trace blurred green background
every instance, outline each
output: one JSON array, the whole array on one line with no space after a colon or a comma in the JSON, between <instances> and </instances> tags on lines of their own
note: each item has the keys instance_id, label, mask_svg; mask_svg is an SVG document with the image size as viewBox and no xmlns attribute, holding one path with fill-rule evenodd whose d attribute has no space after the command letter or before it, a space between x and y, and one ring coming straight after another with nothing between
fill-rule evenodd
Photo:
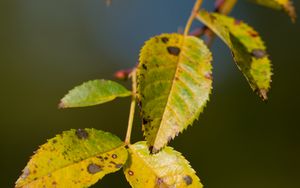
<instances>
[{"instance_id":1,"label":"blurred green background","mask_svg":"<svg viewBox=\"0 0 300 188\"><path fill-rule=\"evenodd\" d=\"M178 28L184 26L194 1L172 0L113 0L112 7L106 7L104 0L25 0L1 0L0 5L0 102L1 106L0 121L1 128L0 137L1 150L0 155L0 188L12 187L34 151L49 138L65 130L76 128L92 127L112 132L124 139L126 129L129 105L129 99L120 99L97 107L65 110L58 110L57 105L61 97L72 87L90 79L102 78L114 79L112 75L117 70L134 66L138 57L139 49L149 37L165 32L176 32ZM207 188L300 188L300 127L299 119L300 45L300 28L299 23L293 25L285 14L251 4L240 0L232 15L249 23L259 31L266 42L273 63L274 73L272 87L267 104L263 102L249 89L246 81L233 63L229 50L220 40L216 40L213 46L214 58L214 89L210 102L198 121L170 144L182 153L190 162ZM106 177L94 187L129 187L121 172ZM135 118L133 140L142 139L140 121L139 117ZM210 10L214 1L206 0L204 6ZM295 5L300 11L300 2L295 0ZM129 88L129 83L120 81Z\"/></svg>"}]
</instances>

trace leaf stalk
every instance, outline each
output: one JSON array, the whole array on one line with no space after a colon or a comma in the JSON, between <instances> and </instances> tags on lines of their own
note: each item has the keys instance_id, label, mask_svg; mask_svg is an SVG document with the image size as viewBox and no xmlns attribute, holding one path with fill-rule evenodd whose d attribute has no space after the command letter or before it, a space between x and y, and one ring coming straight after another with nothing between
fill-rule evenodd
<instances>
[{"instance_id":1,"label":"leaf stalk","mask_svg":"<svg viewBox=\"0 0 300 188\"><path fill-rule=\"evenodd\" d=\"M136 69L135 69L131 72L130 76L132 81L132 96L130 108L128 123L127 131L125 139L125 144L128 145L130 144L132 128L133 127L134 113L135 115L136 98L137 83L136 80Z\"/></svg>"},{"instance_id":2,"label":"leaf stalk","mask_svg":"<svg viewBox=\"0 0 300 188\"><path fill-rule=\"evenodd\" d=\"M191 14L188 20L183 34L185 35L183 36L187 36L188 35L193 22L196 17L197 14L200 9L200 8L202 4L203 0L197 0L194 5L193 10L192 8Z\"/></svg>"}]
</instances>

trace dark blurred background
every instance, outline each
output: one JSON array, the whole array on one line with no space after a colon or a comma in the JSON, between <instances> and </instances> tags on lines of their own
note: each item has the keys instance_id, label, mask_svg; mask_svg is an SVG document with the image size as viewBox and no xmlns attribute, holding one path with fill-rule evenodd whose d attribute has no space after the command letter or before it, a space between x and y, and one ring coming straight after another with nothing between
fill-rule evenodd
<instances>
[{"instance_id":1,"label":"dark blurred background","mask_svg":"<svg viewBox=\"0 0 300 188\"><path fill-rule=\"evenodd\" d=\"M113 0L112 7L106 7L104 0L25 0L0 0L0 102L1 106L0 121L1 128L0 137L1 150L0 161L0 188L12 187L34 151L49 138L65 130L76 128L92 127L112 132L124 139L126 128L130 99L120 99L97 107L65 110L58 110L57 105L61 97L70 89L84 81L99 78L113 79L113 73L118 70L135 66L140 48L149 37L165 32L176 32L179 27L184 27L194 2L193 0ZM300 23L292 24L287 16L283 13L254 5L240 0L232 15L247 22L258 30L266 42L273 63L274 73L272 87L267 104L261 101L250 89L246 81L233 62L228 49L220 40L216 40L213 46L214 58L214 89L210 102L198 121L170 144L178 150L189 160L206 187L211 188L300 188L300 138L299 107L300 57L299 53L300 35ZM121 172L107 176L94 187L129 187ZM133 140L142 139L140 121L138 116L135 120ZM214 1L206 0L204 6L210 10ZM300 11L300 2L295 0L295 5ZM129 88L129 82L120 82Z\"/></svg>"}]
</instances>

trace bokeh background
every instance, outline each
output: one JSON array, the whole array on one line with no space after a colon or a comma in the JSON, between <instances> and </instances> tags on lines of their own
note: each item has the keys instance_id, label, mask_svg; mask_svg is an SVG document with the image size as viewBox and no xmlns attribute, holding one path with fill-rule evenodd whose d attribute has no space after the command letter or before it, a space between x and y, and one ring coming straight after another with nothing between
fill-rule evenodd
<instances>
[{"instance_id":1,"label":"bokeh background","mask_svg":"<svg viewBox=\"0 0 300 188\"><path fill-rule=\"evenodd\" d=\"M0 188L12 187L34 151L49 138L65 130L76 128L92 127L112 132L124 139L126 128L130 99L119 99L113 102L89 108L58 110L57 105L61 97L70 89L84 81L99 78L113 79L113 73L118 70L135 66L140 48L149 37L165 32L176 32L178 28L184 26L194 2L193 0L114 0L111 7L106 7L104 0L0 0L0 110L0 148ZM300 35L300 23L292 24L286 14L265 8L240 0L232 14L237 18L245 20L259 31L266 42L273 63L274 73L272 87L267 104L263 102L250 90L246 81L233 63L229 50L220 40L216 40L212 49L214 53L214 89L210 102L198 121L170 144L180 151L189 160L206 187L211 188L300 188L300 125L299 121L300 91L300 57L299 53ZM107 176L94 187L129 187L121 172ZM134 124L133 141L141 139L141 122L137 116ZM204 6L210 10L214 1L206 0ZM300 12L300 2L295 0L295 5ZM129 82L120 82L129 88Z\"/></svg>"}]
</instances>

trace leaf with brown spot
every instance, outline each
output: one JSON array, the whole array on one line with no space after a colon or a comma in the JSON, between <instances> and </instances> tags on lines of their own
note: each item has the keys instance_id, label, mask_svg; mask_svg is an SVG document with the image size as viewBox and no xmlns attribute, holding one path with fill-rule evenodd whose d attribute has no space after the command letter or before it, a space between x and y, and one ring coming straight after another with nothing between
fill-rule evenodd
<instances>
[{"instance_id":1,"label":"leaf with brown spot","mask_svg":"<svg viewBox=\"0 0 300 188\"><path fill-rule=\"evenodd\" d=\"M201 10L198 15L197 18L202 22L209 28L226 43L231 50L235 61L238 67L244 75L248 81L252 89L259 94L262 99L265 100L267 99L267 93L270 87L272 71L271 73L271 63L268 56L264 43L257 32L252 28L246 24L233 18L223 15L216 13L209 13L204 10Z\"/></svg>"},{"instance_id":2,"label":"leaf with brown spot","mask_svg":"<svg viewBox=\"0 0 300 188\"><path fill-rule=\"evenodd\" d=\"M19 179L16 181L16 188L39 187L69 187L76 188L87 187L95 183L105 175L119 170L126 161L128 154L123 142L117 137L109 133L92 129L80 129L62 132L64 133L49 140L46 144L42 145L28 163ZM116 165L111 165L112 162Z\"/></svg>"},{"instance_id":3,"label":"leaf with brown spot","mask_svg":"<svg viewBox=\"0 0 300 188\"><path fill-rule=\"evenodd\" d=\"M124 167L124 173L128 181L133 188L169 188L173 187L180 188L201 188L203 187L194 171L189 164L189 163L181 154L170 147L166 147L162 149L163 150L156 154L149 154L149 151L146 142L139 142L129 146L129 155L128 160Z\"/></svg>"},{"instance_id":4,"label":"leaf with brown spot","mask_svg":"<svg viewBox=\"0 0 300 188\"><path fill-rule=\"evenodd\" d=\"M111 101L115 99L117 97L126 97L131 95L131 92L121 85L115 82L108 80L93 80L83 83L82 85L78 86L71 90L69 92L61 101L59 105L60 108L83 107L96 105Z\"/></svg>"},{"instance_id":5,"label":"leaf with brown spot","mask_svg":"<svg viewBox=\"0 0 300 188\"><path fill-rule=\"evenodd\" d=\"M297 14L294 6L292 0L250 0L253 2L260 5L268 7L279 10L282 10L286 12L290 17L293 22L297 21L296 20Z\"/></svg>"},{"instance_id":6,"label":"leaf with brown spot","mask_svg":"<svg viewBox=\"0 0 300 188\"><path fill-rule=\"evenodd\" d=\"M178 34L163 34L154 37L147 41L140 53L140 62L137 69L137 79L138 83L137 90L137 94L142 114L144 135L150 148L152 148L152 152L156 153L172 139L194 122L202 111L209 99L209 95L212 88L212 68L211 64L212 58L211 53L202 40L191 36L185 36ZM146 65L147 69L144 68Z\"/></svg>"}]
</instances>

